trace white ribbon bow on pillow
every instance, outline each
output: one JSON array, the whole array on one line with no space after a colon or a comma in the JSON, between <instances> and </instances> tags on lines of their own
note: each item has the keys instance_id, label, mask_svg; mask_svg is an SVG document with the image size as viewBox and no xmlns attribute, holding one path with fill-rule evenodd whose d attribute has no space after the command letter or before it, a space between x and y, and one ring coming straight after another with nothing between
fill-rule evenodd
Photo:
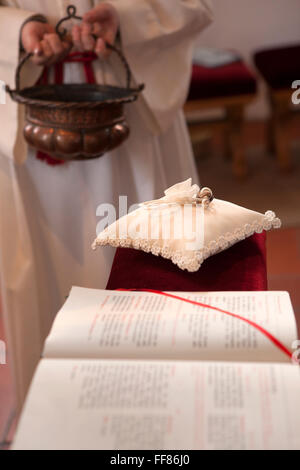
<instances>
[{"instance_id":1,"label":"white ribbon bow on pillow","mask_svg":"<svg viewBox=\"0 0 300 470\"><path fill-rule=\"evenodd\" d=\"M192 185L192 179L190 178L183 182L177 184L171 187L165 191L165 196L161 199L149 201L144 203L140 204L140 207L154 208L159 206L166 205L174 204L178 205L191 204L204 204L206 208L213 199L214 199L212 191L208 188L203 188L201 191L200 188L197 184Z\"/></svg>"}]
</instances>

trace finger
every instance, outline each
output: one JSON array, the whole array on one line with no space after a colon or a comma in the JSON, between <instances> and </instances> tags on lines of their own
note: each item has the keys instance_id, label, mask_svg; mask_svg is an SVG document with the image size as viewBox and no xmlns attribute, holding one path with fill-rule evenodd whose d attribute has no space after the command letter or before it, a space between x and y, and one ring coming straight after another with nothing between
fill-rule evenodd
<instances>
[{"instance_id":1,"label":"finger","mask_svg":"<svg viewBox=\"0 0 300 470\"><path fill-rule=\"evenodd\" d=\"M47 66L52 66L56 59L56 55L53 50L50 42L46 39L45 38L42 42L43 50L44 50L45 64Z\"/></svg>"},{"instance_id":2,"label":"finger","mask_svg":"<svg viewBox=\"0 0 300 470\"><path fill-rule=\"evenodd\" d=\"M110 52L107 48L104 40L102 39L104 38L99 38L97 41L95 49L96 54L100 56L101 58L106 59L107 59L110 54Z\"/></svg>"},{"instance_id":3,"label":"finger","mask_svg":"<svg viewBox=\"0 0 300 470\"><path fill-rule=\"evenodd\" d=\"M38 35L32 33L29 37L26 38L26 50L27 52L36 53L36 55L41 55L43 52L40 42L41 40L42 39L38 37ZM24 40L23 43L24 45Z\"/></svg>"},{"instance_id":4,"label":"finger","mask_svg":"<svg viewBox=\"0 0 300 470\"><path fill-rule=\"evenodd\" d=\"M116 38L117 32L117 28L109 28L105 33L104 38L106 42L112 45L114 44Z\"/></svg>"},{"instance_id":5,"label":"finger","mask_svg":"<svg viewBox=\"0 0 300 470\"><path fill-rule=\"evenodd\" d=\"M48 42L50 45L54 54L52 60L51 58L51 63L55 63L60 61L64 59L64 57L68 54L72 47L72 42L69 41L68 38L64 41L63 42L57 34L52 34L54 35L47 35L45 38Z\"/></svg>"},{"instance_id":6,"label":"finger","mask_svg":"<svg viewBox=\"0 0 300 470\"><path fill-rule=\"evenodd\" d=\"M33 52L36 57L41 57L43 54L43 49L40 43L41 42L39 42L34 49L34 51Z\"/></svg>"},{"instance_id":7,"label":"finger","mask_svg":"<svg viewBox=\"0 0 300 470\"><path fill-rule=\"evenodd\" d=\"M46 40L42 40L39 45L40 49L40 53L38 54L34 54L33 58L32 56L32 61L37 65L47 65L48 61L52 58L53 54L53 52L50 45Z\"/></svg>"},{"instance_id":8,"label":"finger","mask_svg":"<svg viewBox=\"0 0 300 470\"><path fill-rule=\"evenodd\" d=\"M99 22L95 22L97 23L94 23L92 27L92 31L94 35L100 37L103 31L103 28Z\"/></svg>"},{"instance_id":9,"label":"finger","mask_svg":"<svg viewBox=\"0 0 300 470\"><path fill-rule=\"evenodd\" d=\"M59 55L63 53L64 51L64 47L61 40L57 34L46 34L44 37L45 40L49 43L54 55Z\"/></svg>"},{"instance_id":10,"label":"finger","mask_svg":"<svg viewBox=\"0 0 300 470\"><path fill-rule=\"evenodd\" d=\"M44 57L42 45L40 42L35 48L33 52L32 53L31 61L36 65L42 65L44 60Z\"/></svg>"},{"instance_id":11,"label":"finger","mask_svg":"<svg viewBox=\"0 0 300 470\"><path fill-rule=\"evenodd\" d=\"M102 20L106 20L107 18L107 14L105 10L98 8L94 8L96 9L91 10L84 15L83 20L85 23L89 23L92 24L96 22L98 22Z\"/></svg>"},{"instance_id":12,"label":"finger","mask_svg":"<svg viewBox=\"0 0 300 470\"><path fill-rule=\"evenodd\" d=\"M82 26L82 40L84 48L87 51L91 51L94 49L95 45L95 40L92 36L93 30L92 25L88 23L83 23Z\"/></svg>"},{"instance_id":13,"label":"finger","mask_svg":"<svg viewBox=\"0 0 300 470\"><path fill-rule=\"evenodd\" d=\"M118 29L119 23L119 18L116 8L111 5L106 3L102 3L104 4L99 5L85 14L83 17L84 22L92 24L97 22L101 23L105 23L114 24Z\"/></svg>"},{"instance_id":14,"label":"finger","mask_svg":"<svg viewBox=\"0 0 300 470\"><path fill-rule=\"evenodd\" d=\"M73 46L73 43L68 41L63 41L62 44L63 44L64 52L63 54L68 54L71 50Z\"/></svg>"},{"instance_id":15,"label":"finger","mask_svg":"<svg viewBox=\"0 0 300 470\"><path fill-rule=\"evenodd\" d=\"M76 49L80 52L84 52L84 47L82 41L81 27L79 25L75 25L72 29L72 35L73 43Z\"/></svg>"},{"instance_id":16,"label":"finger","mask_svg":"<svg viewBox=\"0 0 300 470\"><path fill-rule=\"evenodd\" d=\"M54 52L53 51L49 42L45 39L44 38L41 42L42 47L43 49L43 53L44 57L48 58L49 60L52 57Z\"/></svg>"}]
</instances>

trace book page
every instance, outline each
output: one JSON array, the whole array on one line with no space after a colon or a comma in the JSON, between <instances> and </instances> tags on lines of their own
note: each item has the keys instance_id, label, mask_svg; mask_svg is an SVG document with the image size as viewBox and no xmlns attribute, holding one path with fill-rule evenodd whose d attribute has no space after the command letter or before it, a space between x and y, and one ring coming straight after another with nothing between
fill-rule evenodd
<instances>
[{"instance_id":1,"label":"book page","mask_svg":"<svg viewBox=\"0 0 300 470\"><path fill-rule=\"evenodd\" d=\"M217 362L162 361L65 360L45 359L40 363L23 412L14 445L15 450L41 449L60 450L131 450L204 449L209 450L300 449L300 380L299 367L285 364Z\"/></svg>"},{"instance_id":2,"label":"book page","mask_svg":"<svg viewBox=\"0 0 300 470\"><path fill-rule=\"evenodd\" d=\"M65 305L58 315L46 344L44 357L68 358L110 358L210 360L259 361L289 361L288 357L260 332L251 326L238 319L230 317L220 312L186 303L182 301L151 293L131 292L102 291L78 288L73 288L70 296ZM225 292L221 293L180 293L179 295L233 312L257 322L280 340L290 349L293 342L297 337L295 320L288 293L275 292Z\"/></svg>"}]
</instances>

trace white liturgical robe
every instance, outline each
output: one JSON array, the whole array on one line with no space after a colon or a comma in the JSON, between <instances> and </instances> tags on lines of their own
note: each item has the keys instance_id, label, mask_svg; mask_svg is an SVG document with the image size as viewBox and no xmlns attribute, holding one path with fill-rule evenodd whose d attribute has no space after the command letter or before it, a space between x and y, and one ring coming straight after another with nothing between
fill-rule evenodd
<instances>
[{"instance_id":1,"label":"white liturgical robe","mask_svg":"<svg viewBox=\"0 0 300 470\"><path fill-rule=\"evenodd\" d=\"M186 98L189 82L194 41L197 35L211 20L210 0L109 0L119 12L122 47L133 73L135 84L145 83L146 88L138 102L127 106L126 113L131 130L130 138L122 146L98 159L86 162L75 162L53 167L35 158L35 152L27 147L22 136L24 110L7 97L6 104L0 106L0 264L2 304L20 404L23 399L41 352L43 343L57 311L61 306L72 285L94 288L105 288L114 251L107 248L92 253L91 244L95 237L97 222L96 208L102 203L118 204L119 195L128 195L128 205L160 197L165 188L190 177L197 180L190 144L181 108ZM0 79L14 88L14 76L19 57L19 31L24 21L33 14L42 13L53 25L65 15L68 3L76 4L79 16L101 2L89 0L7 0L0 3ZM98 82L123 85L125 76L117 58L112 55L106 64L93 63ZM65 83L82 82L84 76L81 64L66 64L65 69ZM28 63L23 74L23 86L34 84L41 72L40 68Z\"/></svg>"}]
</instances>

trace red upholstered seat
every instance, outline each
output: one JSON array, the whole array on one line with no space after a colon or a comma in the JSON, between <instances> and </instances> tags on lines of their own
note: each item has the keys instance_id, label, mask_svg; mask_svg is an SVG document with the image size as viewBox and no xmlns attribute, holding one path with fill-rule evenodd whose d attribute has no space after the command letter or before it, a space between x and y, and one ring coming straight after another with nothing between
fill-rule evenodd
<instances>
[{"instance_id":1,"label":"red upholstered seat","mask_svg":"<svg viewBox=\"0 0 300 470\"><path fill-rule=\"evenodd\" d=\"M258 69L270 87L274 89L291 88L292 82L300 77L300 44L292 45L288 47L284 47L258 51L254 56L255 63Z\"/></svg>"},{"instance_id":2,"label":"red upholstered seat","mask_svg":"<svg viewBox=\"0 0 300 470\"><path fill-rule=\"evenodd\" d=\"M266 257L266 249L265 245L266 239L265 233L257 234L206 260L198 272L192 273L181 270L170 261L138 250L123 248L117 250L107 288L112 291L119 288L132 289L151 289L167 291L242 291L267 290Z\"/></svg>"},{"instance_id":3,"label":"red upholstered seat","mask_svg":"<svg viewBox=\"0 0 300 470\"><path fill-rule=\"evenodd\" d=\"M223 66L211 68L197 65L193 65L192 76L188 100L195 100L224 97L235 96L243 94L255 94L257 87L256 78L243 61L237 61L237 62Z\"/></svg>"}]
</instances>

